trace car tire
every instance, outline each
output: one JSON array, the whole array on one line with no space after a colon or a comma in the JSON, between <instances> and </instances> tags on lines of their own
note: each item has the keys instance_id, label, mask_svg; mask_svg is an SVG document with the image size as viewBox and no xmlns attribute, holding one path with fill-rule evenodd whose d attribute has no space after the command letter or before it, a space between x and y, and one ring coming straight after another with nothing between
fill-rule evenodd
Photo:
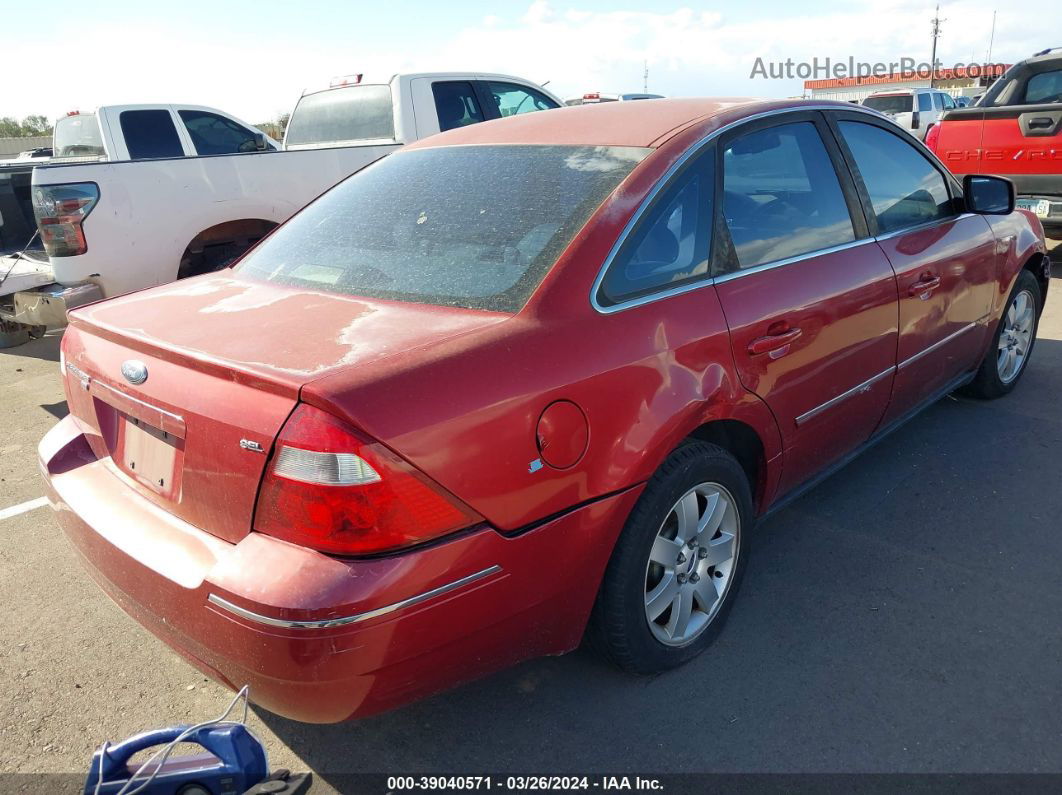
<instances>
[{"instance_id":1,"label":"car tire","mask_svg":"<svg viewBox=\"0 0 1062 795\"><path fill-rule=\"evenodd\" d=\"M994 399L1009 393L1017 385L1027 366L1035 345L1037 328L1042 305L1041 287L1034 275L1028 270L1022 270L1007 300L1006 307L998 323L990 345L972 382L963 390L965 394L982 399ZM1016 359L1024 343L1024 352Z\"/></svg>"},{"instance_id":2,"label":"car tire","mask_svg":"<svg viewBox=\"0 0 1062 795\"><path fill-rule=\"evenodd\" d=\"M611 555L591 617L587 635L592 647L617 667L636 674L654 674L681 665L704 651L721 632L739 587L746 562L753 512L750 486L743 468L731 454L714 444L691 440L673 451L650 480L631 513Z\"/></svg>"}]
</instances>

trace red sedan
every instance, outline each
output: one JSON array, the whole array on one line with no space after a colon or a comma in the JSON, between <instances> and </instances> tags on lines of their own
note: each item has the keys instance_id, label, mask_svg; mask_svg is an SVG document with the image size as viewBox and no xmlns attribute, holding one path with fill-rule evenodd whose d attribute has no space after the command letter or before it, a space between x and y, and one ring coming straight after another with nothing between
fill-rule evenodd
<instances>
[{"instance_id":1,"label":"red sedan","mask_svg":"<svg viewBox=\"0 0 1062 795\"><path fill-rule=\"evenodd\" d=\"M748 537L757 518L805 490L928 404L960 387L985 398L1012 390L1029 362L1049 274L1040 224L1015 206L1008 181L971 175L960 185L922 145L879 115L843 103L659 100L570 108L474 125L415 144L347 179L301 212L230 269L75 310L61 350L70 413L40 443L41 465L58 519L94 578L121 606L205 672L234 688L248 682L259 705L302 721L329 722L375 713L530 657L568 652L588 634L611 661L632 672L656 672L690 660L718 635L747 564Z\"/></svg>"}]
</instances>

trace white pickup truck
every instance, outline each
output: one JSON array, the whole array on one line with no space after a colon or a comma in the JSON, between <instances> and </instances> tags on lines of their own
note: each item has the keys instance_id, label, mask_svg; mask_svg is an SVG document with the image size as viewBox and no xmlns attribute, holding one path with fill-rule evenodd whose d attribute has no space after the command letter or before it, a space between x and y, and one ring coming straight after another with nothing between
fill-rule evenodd
<instances>
[{"instance_id":1,"label":"white pickup truck","mask_svg":"<svg viewBox=\"0 0 1062 795\"><path fill-rule=\"evenodd\" d=\"M301 96L291 115L282 149L254 127L211 108L174 105L102 106L96 113L65 117L55 125L55 159L32 170L31 208L47 257L46 265L29 257L0 259L0 330L63 325L67 308L223 267L324 190L405 143L452 128L514 114L560 107L560 100L531 81L504 75L469 73L397 74L387 82L367 83L358 78Z\"/></svg>"}]
</instances>

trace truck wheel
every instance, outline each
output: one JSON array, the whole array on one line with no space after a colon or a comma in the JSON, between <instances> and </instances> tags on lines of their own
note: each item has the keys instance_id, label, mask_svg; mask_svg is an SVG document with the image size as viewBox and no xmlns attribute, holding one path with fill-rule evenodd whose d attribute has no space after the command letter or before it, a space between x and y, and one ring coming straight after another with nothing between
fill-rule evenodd
<instances>
[{"instance_id":1,"label":"truck wheel","mask_svg":"<svg viewBox=\"0 0 1062 795\"><path fill-rule=\"evenodd\" d=\"M703 442L689 442L676 449L653 476L629 517L608 564L587 632L591 645L617 666L632 673L651 674L679 666L703 652L720 633L739 585L747 553L752 517L752 501L748 481L739 463L725 449Z\"/></svg>"},{"instance_id":2,"label":"truck wheel","mask_svg":"<svg viewBox=\"0 0 1062 795\"><path fill-rule=\"evenodd\" d=\"M1024 372L1032 353L1035 342L1042 301L1040 285L1029 270L1021 270L989 347L974 379L964 392L972 396L983 399L993 399L1009 393L1016 385Z\"/></svg>"}]
</instances>

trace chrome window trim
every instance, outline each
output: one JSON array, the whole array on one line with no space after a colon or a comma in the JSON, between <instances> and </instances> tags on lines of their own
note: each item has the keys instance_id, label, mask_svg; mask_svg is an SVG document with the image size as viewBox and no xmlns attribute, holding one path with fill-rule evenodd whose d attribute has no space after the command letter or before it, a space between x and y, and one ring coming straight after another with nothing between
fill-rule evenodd
<instances>
[{"instance_id":1,"label":"chrome window trim","mask_svg":"<svg viewBox=\"0 0 1062 795\"><path fill-rule=\"evenodd\" d=\"M627 223L611 248L592 285L589 298L592 307L600 314L610 314L640 306L697 289L714 285L719 279L743 272L739 271L719 277L711 277L706 274L705 278L674 288L666 289L606 306L599 303L597 297L609 268L627 239L650 205L668 184L675 173L713 141L725 133L747 123L774 116L812 111L847 111L861 113L873 118L881 118L879 113L858 106L842 107L838 105L806 105L769 110L741 118L712 131L692 145L679 157L657 181ZM823 252L808 252L803 259ZM860 243L871 238L863 238Z\"/></svg>"},{"instance_id":2,"label":"chrome window trim","mask_svg":"<svg viewBox=\"0 0 1062 795\"><path fill-rule=\"evenodd\" d=\"M889 368L837 396L802 414L795 418L796 425L799 426L804 423L849 398L867 391L875 384L896 372L897 366L890 366Z\"/></svg>"},{"instance_id":3,"label":"chrome window trim","mask_svg":"<svg viewBox=\"0 0 1062 795\"><path fill-rule=\"evenodd\" d=\"M959 214L937 219L875 236L874 241L880 241L889 239L910 233L926 230L945 223L956 222L971 217L975 217L976 214L964 212Z\"/></svg>"},{"instance_id":4,"label":"chrome window trim","mask_svg":"<svg viewBox=\"0 0 1062 795\"><path fill-rule=\"evenodd\" d=\"M314 620L286 620L260 614L239 606L213 593L208 594L209 602L229 612L253 622L275 627L298 629L321 629L345 626L365 621L392 613L401 609L415 605L462 588L502 570L501 565L494 565L487 568L425 592L391 604L365 612L337 618Z\"/></svg>"},{"instance_id":5,"label":"chrome window trim","mask_svg":"<svg viewBox=\"0 0 1062 795\"><path fill-rule=\"evenodd\" d=\"M714 283L718 284L727 282L740 277L754 273L769 270L801 261L814 257L826 255L846 250L871 243L877 242L871 237L867 237L856 240L778 260L775 260L714 277Z\"/></svg>"},{"instance_id":6,"label":"chrome window trim","mask_svg":"<svg viewBox=\"0 0 1062 795\"><path fill-rule=\"evenodd\" d=\"M977 327L981 321L985 319L986 315L977 321L971 322L901 362L897 366L897 370L901 370L926 356L951 341L965 333Z\"/></svg>"}]
</instances>

